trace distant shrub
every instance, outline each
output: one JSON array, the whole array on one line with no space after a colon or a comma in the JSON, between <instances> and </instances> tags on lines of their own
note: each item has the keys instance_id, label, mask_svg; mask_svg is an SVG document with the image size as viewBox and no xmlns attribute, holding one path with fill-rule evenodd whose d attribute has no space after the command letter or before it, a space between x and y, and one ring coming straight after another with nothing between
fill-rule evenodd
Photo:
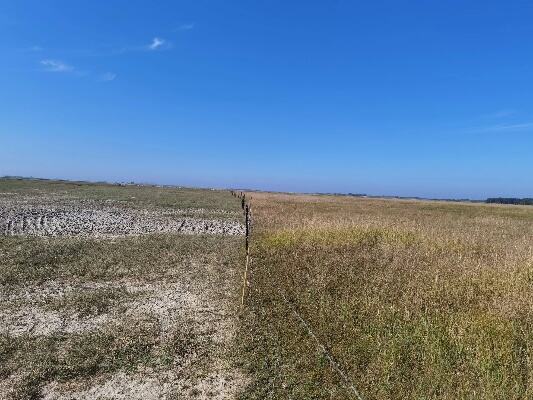
<instances>
[{"instance_id":1,"label":"distant shrub","mask_svg":"<svg viewBox=\"0 0 533 400\"><path fill-rule=\"evenodd\" d=\"M533 205L533 198L488 198L485 203L495 203L504 204L523 205Z\"/></svg>"}]
</instances>

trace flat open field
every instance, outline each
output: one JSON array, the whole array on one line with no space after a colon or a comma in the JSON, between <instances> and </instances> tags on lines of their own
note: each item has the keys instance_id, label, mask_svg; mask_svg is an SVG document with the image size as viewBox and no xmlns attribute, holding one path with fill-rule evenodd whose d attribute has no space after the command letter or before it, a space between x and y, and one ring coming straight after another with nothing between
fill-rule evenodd
<instances>
[{"instance_id":1,"label":"flat open field","mask_svg":"<svg viewBox=\"0 0 533 400\"><path fill-rule=\"evenodd\" d=\"M252 380L242 398L251 399L533 399L533 207L315 196L250 193L254 225L251 243L250 287L246 299L246 314L243 319L241 356Z\"/></svg>"},{"instance_id":2,"label":"flat open field","mask_svg":"<svg viewBox=\"0 0 533 400\"><path fill-rule=\"evenodd\" d=\"M251 260L244 308L239 307L245 256L244 224L240 200L220 191L23 180L0 180L0 399L377 399L533 399L533 207L257 193L250 193L252 212Z\"/></svg>"},{"instance_id":3,"label":"flat open field","mask_svg":"<svg viewBox=\"0 0 533 400\"><path fill-rule=\"evenodd\" d=\"M0 399L152 399L205 398L224 399L234 397L245 384L244 377L230 359L237 327L238 296L244 252L244 228L240 203L227 192L220 191L105 185L48 181L0 180Z\"/></svg>"}]
</instances>

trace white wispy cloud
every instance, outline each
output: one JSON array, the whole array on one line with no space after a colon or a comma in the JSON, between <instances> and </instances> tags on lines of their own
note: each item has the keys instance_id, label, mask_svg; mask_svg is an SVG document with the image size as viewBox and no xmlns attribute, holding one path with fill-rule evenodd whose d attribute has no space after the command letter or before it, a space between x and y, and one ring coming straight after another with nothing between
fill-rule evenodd
<instances>
[{"instance_id":1,"label":"white wispy cloud","mask_svg":"<svg viewBox=\"0 0 533 400\"><path fill-rule=\"evenodd\" d=\"M40 63L44 68L46 71L51 72L70 72L74 71L74 67L71 66L59 60L48 59L44 59L40 61Z\"/></svg>"},{"instance_id":2,"label":"white wispy cloud","mask_svg":"<svg viewBox=\"0 0 533 400\"><path fill-rule=\"evenodd\" d=\"M167 48L169 44L166 40L156 37L154 39L153 37L151 44L147 47L151 50L156 50L160 49Z\"/></svg>"},{"instance_id":3,"label":"white wispy cloud","mask_svg":"<svg viewBox=\"0 0 533 400\"><path fill-rule=\"evenodd\" d=\"M117 75L116 73L108 72L105 73L100 75L98 79L99 81L104 82L108 82L112 81L116 79Z\"/></svg>"},{"instance_id":4,"label":"white wispy cloud","mask_svg":"<svg viewBox=\"0 0 533 400\"><path fill-rule=\"evenodd\" d=\"M68 73L81 78L84 77L90 78L100 82L111 82L117 78L117 74L113 72L98 73L88 70L81 70L74 67L62 61L54 59L44 59L39 62L44 68L45 71L50 72L64 73Z\"/></svg>"},{"instance_id":5,"label":"white wispy cloud","mask_svg":"<svg viewBox=\"0 0 533 400\"><path fill-rule=\"evenodd\" d=\"M172 42L160 37L154 37L149 44L136 45L122 46L124 47L114 49L109 51L109 54L118 55L139 52L145 52L169 50L173 47Z\"/></svg>"},{"instance_id":6,"label":"white wispy cloud","mask_svg":"<svg viewBox=\"0 0 533 400\"><path fill-rule=\"evenodd\" d=\"M85 70L80 70L58 59L43 59L39 62L45 71L50 72L61 72L65 73L69 72L79 76L91 76L96 80L102 82L109 82L114 80L117 78L117 74L113 72L98 73ZM145 45L130 47L126 47L113 51L109 54L120 54L132 52L151 51L157 51L170 49L172 47L172 43L165 39L155 36L149 44ZM29 51L43 51L44 49L38 46L34 46L25 50ZM193 25L189 24L182 29L192 29Z\"/></svg>"}]
</instances>

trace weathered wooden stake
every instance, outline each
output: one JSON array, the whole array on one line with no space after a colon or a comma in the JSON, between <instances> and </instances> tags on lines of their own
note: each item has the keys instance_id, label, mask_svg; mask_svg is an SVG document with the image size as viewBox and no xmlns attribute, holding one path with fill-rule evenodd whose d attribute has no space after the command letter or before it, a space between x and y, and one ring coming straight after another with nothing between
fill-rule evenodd
<instances>
[{"instance_id":1,"label":"weathered wooden stake","mask_svg":"<svg viewBox=\"0 0 533 400\"><path fill-rule=\"evenodd\" d=\"M246 256L246 258L245 269L243 279L243 284L241 302L241 306L244 307L244 300L246 292L247 282L247 277L249 262L250 257L248 253Z\"/></svg>"}]
</instances>

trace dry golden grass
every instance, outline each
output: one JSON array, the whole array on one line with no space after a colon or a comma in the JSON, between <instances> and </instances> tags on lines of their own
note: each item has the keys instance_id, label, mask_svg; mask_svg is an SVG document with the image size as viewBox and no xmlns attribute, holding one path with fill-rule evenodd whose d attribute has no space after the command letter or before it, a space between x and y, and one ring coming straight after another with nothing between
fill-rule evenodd
<instances>
[{"instance_id":1,"label":"dry golden grass","mask_svg":"<svg viewBox=\"0 0 533 400\"><path fill-rule=\"evenodd\" d=\"M243 323L244 353L251 357L249 368L255 379L244 398L349 398L353 395L343 388L342 381L281 299L284 295L309 324L322 342L366 399L533 399L533 207L315 196L252 193L253 219L251 289L247 299L248 311Z\"/></svg>"}]
</instances>

